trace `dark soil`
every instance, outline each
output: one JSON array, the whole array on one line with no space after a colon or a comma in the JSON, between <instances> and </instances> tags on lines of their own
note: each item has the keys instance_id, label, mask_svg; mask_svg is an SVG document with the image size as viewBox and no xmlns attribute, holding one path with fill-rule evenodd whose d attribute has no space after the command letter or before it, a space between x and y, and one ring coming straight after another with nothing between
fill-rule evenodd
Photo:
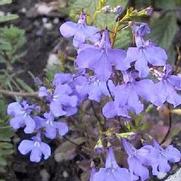
<instances>
[{"instance_id":1,"label":"dark soil","mask_svg":"<svg viewBox=\"0 0 181 181\"><path fill-rule=\"evenodd\" d=\"M31 85L33 84L33 80L32 79L27 73L27 71L30 71L33 75L41 78L43 75L43 71L41 71L45 68L49 54L56 45L60 40L61 38L59 34L59 27L63 19L59 18L59 23L56 24L52 21L57 17L53 17L49 18L45 16L35 16L34 18L33 14L29 13L34 6L35 4L39 2L39 0L14 0L13 3L2 8L5 12L10 12L16 14L18 14L20 18L14 21L13 24L25 30L26 34L27 41L25 49L27 50L27 54L23 57L22 62L22 68L26 73L20 76L25 80L25 81ZM49 30L46 29L43 24L43 18L47 18L47 22L52 24L53 25L51 29ZM26 12L21 13L24 8ZM29 15L27 17L27 14L31 14Z\"/></svg>"}]
</instances>

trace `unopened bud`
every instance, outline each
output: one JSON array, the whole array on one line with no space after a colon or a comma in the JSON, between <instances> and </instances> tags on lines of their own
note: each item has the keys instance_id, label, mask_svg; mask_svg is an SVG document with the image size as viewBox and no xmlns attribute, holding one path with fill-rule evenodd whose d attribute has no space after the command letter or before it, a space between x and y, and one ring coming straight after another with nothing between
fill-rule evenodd
<instances>
[{"instance_id":1,"label":"unopened bud","mask_svg":"<svg viewBox=\"0 0 181 181\"><path fill-rule=\"evenodd\" d=\"M102 11L105 13L110 13L111 11L111 7L108 5L104 6L101 10Z\"/></svg>"}]
</instances>

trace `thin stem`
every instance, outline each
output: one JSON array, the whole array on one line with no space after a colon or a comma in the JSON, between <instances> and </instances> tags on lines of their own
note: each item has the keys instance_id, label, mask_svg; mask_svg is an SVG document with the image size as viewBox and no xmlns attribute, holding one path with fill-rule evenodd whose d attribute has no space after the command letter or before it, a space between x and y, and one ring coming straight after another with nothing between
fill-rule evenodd
<instances>
[{"instance_id":1,"label":"thin stem","mask_svg":"<svg viewBox=\"0 0 181 181\"><path fill-rule=\"evenodd\" d=\"M172 126L172 115L170 107L170 105L168 105L169 112L168 119L169 123L167 132L163 139L160 143L161 144L163 144L168 138L168 137L170 134Z\"/></svg>"},{"instance_id":2,"label":"thin stem","mask_svg":"<svg viewBox=\"0 0 181 181\"><path fill-rule=\"evenodd\" d=\"M112 100L114 101L114 98L109 87L108 82L109 80L106 81L106 86Z\"/></svg>"},{"instance_id":3,"label":"thin stem","mask_svg":"<svg viewBox=\"0 0 181 181\"><path fill-rule=\"evenodd\" d=\"M80 147L80 144L78 144L70 139L66 136L63 136L63 138L77 147ZM91 150L85 147L83 147L81 148L85 150L83 151L90 152L91 154Z\"/></svg>"},{"instance_id":4,"label":"thin stem","mask_svg":"<svg viewBox=\"0 0 181 181\"><path fill-rule=\"evenodd\" d=\"M20 92L10 91L2 89L0 89L0 94L12 97L16 96L25 97L38 97L38 92L34 92L30 93L26 92Z\"/></svg>"}]
</instances>

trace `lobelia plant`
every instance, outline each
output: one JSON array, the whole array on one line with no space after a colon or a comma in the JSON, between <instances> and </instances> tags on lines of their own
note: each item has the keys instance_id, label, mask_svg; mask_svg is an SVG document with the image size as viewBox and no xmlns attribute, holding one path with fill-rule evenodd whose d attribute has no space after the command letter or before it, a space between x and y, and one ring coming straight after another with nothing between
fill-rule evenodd
<instances>
[{"instance_id":1,"label":"lobelia plant","mask_svg":"<svg viewBox=\"0 0 181 181\"><path fill-rule=\"evenodd\" d=\"M11 127L15 129L24 128L25 134L33 135L31 140L22 140L18 147L21 154L25 155L29 153L31 162L40 162L42 158L47 160L51 154L51 147L44 141L48 139L55 139L60 136L65 136L69 131L69 127L65 120L81 113L81 107L87 99L92 103L97 102L102 111L97 116L97 122L96 133L91 133L97 136L92 152L97 155L101 155L106 164L102 167L97 167L93 162L94 156L90 154L90 160L92 160L90 175L90 181L122 181L147 180L151 169L153 175L157 175L161 172L166 174L171 168L169 164L179 162L181 158L181 154L179 150L170 145L166 148L162 148L157 141L152 138L147 139L143 137L139 139L139 145L135 145L131 143L139 132L130 130L130 125L134 128L134 118L144 111L144 107L143 100L147 101L156 106L161 106L166 103L175 107L181 104L181 97L176 90L181 90L181 77L173 74L171 66L166 63L167 57L165 50L159 47L149 40L144 37L151 31L147 24L128 20L135 16L147 15L151 15L151 8L147 8L143 10L139 11L128 9L126 15L121 19L119 6L117 13L117 20L115 28L111 31L106 26L103 30L87 24L87 14L83 9L77 23L69 21L61 25L60 32L64 37L68 38L73 37L73 44L77 51L77 56L75 60L75 72L71 73L56 73L50 87L44 85L39 87L39 96L45 105L32 104L26 101L10 103L7 109L8 116L11 116L10 123ZM126 24L131 30L133 34L135 46L129 47L127 51L114 47L117 34L122 24ZM121 156L127 160L121 161L116 159L118 155L118 150L122 152ZM94 109L95 115L98 110Z\"/></svg>"}]
</instances>

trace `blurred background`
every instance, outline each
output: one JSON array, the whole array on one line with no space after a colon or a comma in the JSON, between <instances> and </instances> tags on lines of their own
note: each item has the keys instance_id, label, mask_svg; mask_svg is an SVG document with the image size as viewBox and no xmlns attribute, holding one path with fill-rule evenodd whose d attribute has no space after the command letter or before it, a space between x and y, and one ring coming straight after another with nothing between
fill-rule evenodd
<instances>
[{"instance_id":1,"label":"blurred background","mask_svg":"<svg viewBox=\"0 0 181 181\"><path fill-rule=\"evenodd\" d=\"M39 81L51 82L54 73L62 71L70 73L73 69L74 59L76 52L72 45L71 40L66 40L59 34L59 28L62 23L69 19L76 21L82 8L83 8L90 14L94 10L97 0L4 0L0 0L0 181L50 181L86 181L86 175L82 173L87 169L87 162L81 157L86 156L80 151L79 147L69 142L65 141L60 145L60 141L53 141L51 144L55 152L50 159L39 164L34 164L29 162L28 158L20 155L17 150L17 145L24 136L21 131L17 133L13 132L8 125L8 118L6 114L6 108L8 103L15 100L19 100L23 97L27 98L31 98L37 90L37 85ZM138 21L144 21L149 23L152 29L151 34L149 38L159 45L167 50L169 57L169 63L176 67L179 74L181 70L181 0L108 0L108 3L113 6L121 5L124 9L129 7L133 7L137 9L142 9L151 6L153 9L153 15L149 17L135 19ZM168 115L168 109L164 107L157 112L147 115L145 112L143 121L147 122L144 129L154 136L159 140L162 140L168 129L168 123L166 118ZM173 126L170 134L165 144L175 143L181 149L180 136L181 126L180 119L181 111L178 109L173 112ZM117 42L115 46L126 49L132 42L132 36L129 29L125 29L119 33ZM97 16L95 24L102 29L106 26L111 29L115 20L113 17L109 16L102 12ZM73 140L79 145L83 144L84 138L77 140ZM180 166L176 165L171 172L174 172Z\"/></svg>"}]
</instances>

